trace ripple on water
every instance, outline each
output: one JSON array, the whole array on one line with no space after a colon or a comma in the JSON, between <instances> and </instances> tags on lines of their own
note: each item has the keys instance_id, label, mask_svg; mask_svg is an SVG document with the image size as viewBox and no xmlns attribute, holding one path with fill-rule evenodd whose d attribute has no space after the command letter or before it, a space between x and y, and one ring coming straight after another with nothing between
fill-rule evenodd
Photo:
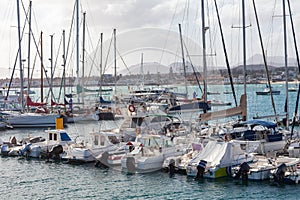
<instances>
[{"instance_id":1,"label":"ripple on water","mask_svg":"<svg viewBox=\"0 0 300 200\"><path fill-rule=\"evenodd\" d=\"M184 175L175 175L171 179L167 173L158 172L146 174L139 174L129 175L118 170L97 168L93 165L71 165L62 163L52 162L47 163L43 160L28 159L13 157L0 157L0 178L1 188L0 186L1 199L104 199L225 199L298 199L298 185L293 186L277 187L272 186L267 182L250 182L246 185L241 184L241 182L232 180L228 178L215 180L208 180L196 181ZM70 124L66 131L71 132L75 136L77 132L86 133L85 129L93 129L95 126L84 125L80 126ZM11 130L0 133L7 138L11 135L15 135L19 138L26 137L28 133L26 130ZM40 136L45 131L37 129L30 130L30 134L34 136Z\"/></svg>"}]
</instances>

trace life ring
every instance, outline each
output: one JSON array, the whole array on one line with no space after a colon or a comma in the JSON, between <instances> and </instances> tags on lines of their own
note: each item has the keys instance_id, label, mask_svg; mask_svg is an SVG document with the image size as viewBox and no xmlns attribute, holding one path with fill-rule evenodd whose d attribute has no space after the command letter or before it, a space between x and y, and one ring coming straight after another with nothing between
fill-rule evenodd
<instances>
[{"instance_id":1,"label":"life ring","mask_svg":"<svg viewBox=\"0 0 300 200\"><path fill-rule=\"evenodd\" d=\"M129 105L128 110L133 113L134 112L137 110L135 108L134 105Z\"/></svg>"}]
</instances>

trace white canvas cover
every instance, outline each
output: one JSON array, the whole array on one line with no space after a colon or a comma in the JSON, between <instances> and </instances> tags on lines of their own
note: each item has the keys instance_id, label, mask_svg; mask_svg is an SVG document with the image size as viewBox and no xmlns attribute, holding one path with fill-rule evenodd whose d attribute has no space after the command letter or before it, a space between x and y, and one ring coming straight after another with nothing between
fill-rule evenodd
<instances>
[{"instance_id":1,"label":"white canvas cover","mask_svg":"<svg viewBox=\"0 0 300 200\"><path fill-rule=\"evenodd\" d=\"M236 164L237 160L244 158L245 158L245 153L241 150L239 145L231 142L226 142L210 141L200 153L195 156L191 162L191 163L195 163L199 164L200 160L204 160L208 162L207 163L206 167L213 167L219 165L220 165L220 167Z\"/></svg>"}]
</instances>

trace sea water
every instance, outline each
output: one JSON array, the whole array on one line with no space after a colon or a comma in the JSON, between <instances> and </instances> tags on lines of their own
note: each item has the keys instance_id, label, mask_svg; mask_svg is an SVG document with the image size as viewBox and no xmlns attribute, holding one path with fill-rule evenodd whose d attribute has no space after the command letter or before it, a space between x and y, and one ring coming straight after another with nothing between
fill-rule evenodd
<instances>
[{"instance_id":1,"label":"sea water","mask_svg":"<svg viewBox=\"0 0 300 200\"><path fill-rule=\"evenodd\" d=\"M176 174L171 177L166 173L160 171L147 174L127 174L118 169L96 168L94 164L74 165L67 164L60 162L47 162L44 160L15 157L0 157L0 186L1 199L221 199L300 199L298 192L300 185L287 185L279 187L271 185L269 181L259 182L251 182L243 183L239 180L234 180L228 177L218 179L214 180L206 179L198 181L184 175ZM97 122L69 124L66 129L72 138L78 141L86 139L89 132L105 129L118 127L122 120L118 120L113 122ZM248 116L263 115L270 115L273 111L269 96L256 96L255 90L263 90L263 86L259 86L253 85L248 91ZM14 129L0 132L0 138L7 141L10 136L14 135L19 139L29 136L45 136L44 129ZM279 85L278 86L281 90L281 95L274 96L278 113L283 112L285 100L284 87ZM290 109L295 109L296 93L291 93L289 100L289 105ZM208 97L220 100L232 101L232 97L219 95ZM242 92L241 87L237 92ZM215 92L219 86L215 86ZM188 88L192 91L196 88Z\"/></svg>"}]
</instances>

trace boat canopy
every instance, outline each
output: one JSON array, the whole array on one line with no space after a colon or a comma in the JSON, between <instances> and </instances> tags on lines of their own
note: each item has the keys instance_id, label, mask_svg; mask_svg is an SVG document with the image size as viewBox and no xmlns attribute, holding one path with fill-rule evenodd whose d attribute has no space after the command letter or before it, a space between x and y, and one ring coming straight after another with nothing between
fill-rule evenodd
<instances>
[{"instance_id":1,"label":"boat canopy","mask_svg":"<svg viewBox=\"0 0 300 200\"><path fill-rule=\"evenodd\" d=\"M201 161L201 160L205 160L207 163L209 168L210 167L214 167L219 165L221 167L233 165L238 163L234 163L239 159L236 158L241 158L246 155L245 154L241 149L239 144L236 144L232 142L227 142L209 141L207 145L205 147L197 156L193 158L193 163L195 162L197 163Z\"/></svg>"},{"instance_id":2,"label":"boat canopy","mask_svg":"<svg viewBox=\"0 0 300 200\"><path fill-rule=\"evenodd\" d=\"M240 123L242 124L254 126L258 126L257 125L263 126L267 128L273 128L277 127L277 124L273 122L266 121L260 120L250 120Z\"/></svg>"}]
</instances>

